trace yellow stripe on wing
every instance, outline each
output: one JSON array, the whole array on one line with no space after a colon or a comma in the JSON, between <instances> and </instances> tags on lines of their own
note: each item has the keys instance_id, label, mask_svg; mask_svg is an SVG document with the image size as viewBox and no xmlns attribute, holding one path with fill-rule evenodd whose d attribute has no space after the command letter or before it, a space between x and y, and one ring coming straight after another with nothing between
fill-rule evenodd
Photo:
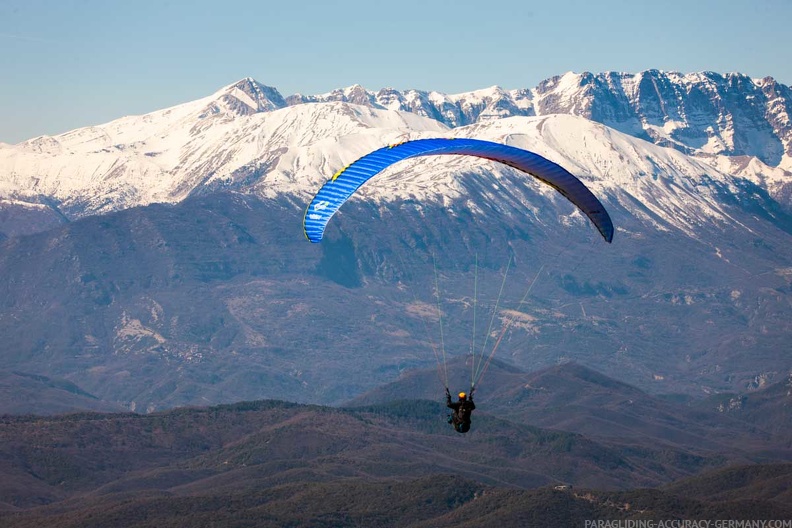
<instances>
[{"instance_id":1,"label":"yellow stripe on wing","mask_svg":"<svg viewBox=\"0 0 792 528\"><path fill-rule=\"evenodd\" d=\"M351 164L350 164L348 165L347 165L338 171L332 176L331 181L335 181L339 176L351 166Z\"/></svg>"}]
</instances>

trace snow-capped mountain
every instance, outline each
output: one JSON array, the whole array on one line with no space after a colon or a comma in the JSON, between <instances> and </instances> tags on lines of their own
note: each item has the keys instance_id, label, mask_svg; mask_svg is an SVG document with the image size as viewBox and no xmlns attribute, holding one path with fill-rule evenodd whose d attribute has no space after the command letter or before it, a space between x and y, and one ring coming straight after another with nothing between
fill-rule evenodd
<instances>
[{"instance_id":1,"label":"snow-capped mountain","mask_svg":"<svg viewBox=\"0 0 792 528\"><path fill-rule=\"evenodd\" d=\"M491 119L496 119L521 115L528 116L536 114L533 108L531 91L526 89L508 91L496 86L486 89L454 95L416 90L409 90L402 92L389 88L383 89L375 93L367 90L358 84L344 89L335 90L329 93L313 96L294 95L287 98L287 103L291 105L304 103L338 101L371 106L376 108L410 112L439 121L453 128Z\"/></svg>"},{"instance_id":2,"label":"snow-capped mountain","mask_svg":"<svg viewBox=\"0 0 792 528\"><path fill-rule=\"evenodd\" d=\"M282 102L276 92L250 80L244 80L203 99L149 114L122 118L106 124L77 130L56 137L40 137L0 151L0 193L6 197L35 202L45 197L69 217L77 217L156 202L178 202L192 193L223 187L259 189L264 195L293 191L295 185L306 191L321 181L325 173L338 163L337 144L370 130L384 131L392 139L413 130L441 133L447 129L442 124L407 113L386 112L338 103L326 105L308 105L278 110ZM293 158L299 149L318 152L316 168ZM292 169L299 174L284 178Z\"/></svg>"},{"instance_id":3,"label":"snow-capped mountain","mask_svg":"<svg viewBox=\"0 0 792 528\"><path fill-rule=\"evenodd\" d=\"M504 130L497 120L518 116L577 115L631 135L696 157L711 166L693 171L737 174L763 187L782 204L792 208L792 124L792 98L789 88L770 79L754 80L741 75L705 73L682 75L651 70L637 74L567 74L544 81L532 90L503 90L497 87L456 95L410 90L404 92L388 89L372 92L358 85L321 95L283 97L276 89L247 78L224 88L209 97L145 115L129 117L51 137L38 137L13 146L0 145L0 200L51 205L67 217L72 218L156 202L177 202L189 195L221 188L244 189L267 197L283 193L304 194L326 178L339 163L391 142L408 138L450 135L496 139L496 135L521 134L522 121L509 121L515 130ZM477 125L492 123L499 131L493 136ZM595 164L575 167L594 174L602 170Z\"/></svg>"}]
</instances>

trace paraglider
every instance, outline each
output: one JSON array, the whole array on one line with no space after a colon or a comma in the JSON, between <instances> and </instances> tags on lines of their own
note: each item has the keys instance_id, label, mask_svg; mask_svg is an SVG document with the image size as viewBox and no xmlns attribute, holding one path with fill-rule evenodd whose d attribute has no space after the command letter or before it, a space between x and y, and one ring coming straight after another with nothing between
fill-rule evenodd
<instances>
[{"instance_id":1,"label":"paraglider","mask_svg":"<svg viewBox=\"0 0 792 528\"><path fill-rule=\"evenodd\" d=\"M364 184L388 167L400 161L418 156L439 155L466 155L496 161L526 173L555 189L587 216L606 242L612 242L614 229L610 216L596 196L577 178L561 166L535 153L507 145L482 140L463 138L434 138L408 141L387 146L365 155L337 172L318 191L306 209L303 223L304 235L314 244L322 240L328 222L344 203ZM454 411L448 420L459 434L469 432L471 423L470 416L475 407L472 397L477 382L487 367L504 334L512 324L513 318L502 330L485 364L480 363L472 375L470 393L459 393L459 401L453 403L448 387L447 372L444 382L447 398L447 406ZM530 291L530 286L521 303L522 304ZM445 366L445 354L443 350L443 363ZM442 337L442 319L440 323Z\"/></svg>"},{"instance_id":2,"label":"paraglider","mask_svg":"<svg viewBox=\"0 0 792 528\"><path fill-rule=\"evenodd\" d=\"M447 387L446 389L447 407L453 410L453 414L448 418L448 423L452 424L455 430L460 433L465 433L469 431L471 424L471 416L472 412L476 407L473 401L473 390L467 395L464 391L459 393L457 402L452 402L451 396Z\"/></svg>"},{"instance_id":3,"label":"paraglider","mask_svg":"<svg viewBox=\"0 0 792 528\"><path fill-rule=\"evenodd\" d=\"M364 156L336 173L317 193L306 210L303 224L305 236L315 244L322 240L326 226L331 218L346 201L365 183L390 165L409 158L431 155L467 155L496 161L527 173L557 190L586 215L596 227L607 242L611 242L614 230L610 217L602 204L581 181L559 165L533 152L502 144L482 140L463 138L434 138L409 141L381 148Z\"/></svg>"}]
</instances>

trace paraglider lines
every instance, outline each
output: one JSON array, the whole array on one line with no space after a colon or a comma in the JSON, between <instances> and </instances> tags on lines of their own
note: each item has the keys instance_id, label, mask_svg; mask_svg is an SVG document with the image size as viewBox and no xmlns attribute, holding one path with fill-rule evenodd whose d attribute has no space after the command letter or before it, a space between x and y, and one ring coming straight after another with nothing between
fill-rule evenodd
<instances>
[{"instance_id":1,"label":"paraglider lines","mask_svg":"<svg viewBox=\"0 0 792 528\"><path fill-rule=\"evenodd\" d=\"M479 381L489 366L504 336L516 319L517 315L514 313L503 328L494 345L483 367L480 371L475 379L474 387ZM544 263L531 282L527 290L517 306L517 312L522 305L523 305L545 267ZM493 316L493 320L497 312L497 308Z\"/></svg>"},{"instance_id":2,"label":"paraglider lines","mask_svg":"<svg viewBox=\"0 0 792 528\"><path fill-rule=\"evenodd\" d=\"M513 255L510 255L500 288L489 326L485 335L485 339L482 348L481 356L475 368L471 383L471 387L474 387L480 377L479 371L483 363L488 341L493 329L495 319L497 316L499 306L513 258ZM475 354L474 356L474 366L475 364Z\"/></svg>"},{"instance_id":3,"label":"paraglider lines","mask_svg":"<svg viewBox=\"0 0 792 528\"><path fill-rule=\"evenodd\" d=\"M473 310L473 324L471 342L470 350L471 354L471 387L474 387L475 373L475 358L476 350L475 352L476 330L476 319L478 298L477 294L478 274L478 252L475 256L474 279Z\"/></svg>"},{"instance_id":4,"label":"paraglider lines","mask_svg":"<svg viewBox=\"0 0 792 528\"><path fill-rule=\"evenodd\" d=\"M432 255L434 269L435 283L435 291L437 302L437 307L440 331L440 336L442 356L442 361L444 377L443 380L445 388L448 389L448 376L446 356L445 348L444 344L443 323L440 299L440 294L437 264L434 252Z\"/></svg>"},{"instance_id":5,"label":"paraglider lines","mask_svg":"<svg viewBox=\"0 0 792 528\"><path fill-rule=\"evenodd\" d=\"M439 381L443 384L447 391L448 389L448 381L447 370L445 367L444 353L443 356L443 363L441 363L441 356L435 343L432 338L426 316L420 315L427 338L436 360L437 373ZM417 295L413 289L408 286L408 289L412 292L413 299L416 304L420 303ZM398 256L402 265L402 269L406 269L406 265L400 254ZM442 375L445 371L445 377Z\"/></svg>"}]
</instances>

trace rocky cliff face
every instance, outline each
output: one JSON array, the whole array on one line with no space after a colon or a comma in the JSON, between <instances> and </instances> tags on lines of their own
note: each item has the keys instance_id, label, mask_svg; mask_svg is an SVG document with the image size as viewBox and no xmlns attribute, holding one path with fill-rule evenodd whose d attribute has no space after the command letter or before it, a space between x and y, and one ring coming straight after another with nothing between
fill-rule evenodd
<instances>
[{"instance_id":1,"label":"rocky cliff face","mask_svg":"<svg viewBox=\"0 0 792 528\"><path fill-rule=\"evenodd\" d=\"M291 96L286 102L291 105L309 102L340 101L411 112L440 121L452 128L495 118L563 113L581 116L660 145L673 147L689 154L719 154L731 156L754 156L769 166L792 170L792 90L771 78L753 79L738 73L722 74L711 72L685 74L648 70L637 74L611 72L601 73L568 73L545 80L533 89L505 90L498 87L455 95L427 91L383 89L378 92L367 91L359 85L318 96Z\"/></svg>"},{"instance_id":2,"label":"rocky cliff face","mask_svg":"<svg viewBox=\"0 0 792 528\"><path fill-rule=\"evenodd\" d=\"M755 156L769 166L783 165L787 168L792 149L792 134L789 117L792 113L792 96L788 87L778 84L771 78L754 80L740 74L722 75L710 72L684 75L650 70L636 75L611 73L574 75L570 74L545 81L536 90L538 114L557 113L573 113L663 145L674 147L690 154L719 154L731 156Z\"/></svg>"}]
</instances>

